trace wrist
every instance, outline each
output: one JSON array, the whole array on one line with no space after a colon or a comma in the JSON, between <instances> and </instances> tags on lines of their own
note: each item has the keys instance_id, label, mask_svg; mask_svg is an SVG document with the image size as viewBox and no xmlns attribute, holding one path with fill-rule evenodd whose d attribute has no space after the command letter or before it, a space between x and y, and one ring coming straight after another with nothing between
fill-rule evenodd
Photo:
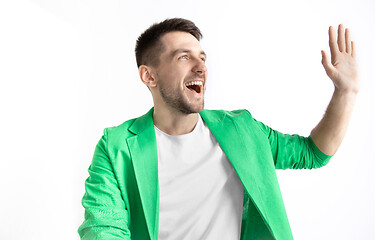
<instances>
[{"instance_id":1,"label":"wrist","mask_svg":"<svg viewBox=\"0 0 375 240\"><path fill-rule=\"evenodd\" d=\"M335 88L333 95L331 100L335 103L339 103L344 104L348 107L349 106L353 106L356 100L358 93L358 91L357 91L342 89Z\"/></svg>"},{"instance_id":2,"label":"wrist","mask_svg":"<svg viewBox=\"0 0 375 240\"><path fill-rule=\"evenodd\" d=\"M335 86L334 90L334 94L342 96L352 97L356 97L357 96L359 91L359 87L353 88L340 88L336 86Z\"/></svg>"}]
</instances>

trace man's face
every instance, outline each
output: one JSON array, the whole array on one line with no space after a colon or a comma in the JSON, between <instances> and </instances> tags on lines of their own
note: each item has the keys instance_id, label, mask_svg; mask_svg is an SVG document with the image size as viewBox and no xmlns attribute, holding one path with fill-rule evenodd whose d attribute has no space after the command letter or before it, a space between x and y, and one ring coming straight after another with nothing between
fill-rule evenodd
<instances>
[{"instance_id":1,"label":"man's face","mask_svg":"<svg viewBox=\"0 0 375 240\"><path fill-rule=\"evenodd\" d=\"M207 70L205 64L206 56L202 49L198 40L190 34L185 32L171 32L162 36L161 40L165 48L163 52L160 56L160 61L159 66L155 68L155 77L157 81L157 90L158 88L162 100L168 107L185 114L196 113L202 111L204 107L204 93L207 75Z\"/></svg>"}]
</instances>

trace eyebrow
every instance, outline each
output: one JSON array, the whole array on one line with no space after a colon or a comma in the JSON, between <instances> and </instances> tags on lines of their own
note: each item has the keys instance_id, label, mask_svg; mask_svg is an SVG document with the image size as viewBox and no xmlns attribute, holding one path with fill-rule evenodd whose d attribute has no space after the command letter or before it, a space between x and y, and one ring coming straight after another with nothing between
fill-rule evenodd
<instances>
[{"instance_id":1,"label":"eyebrow","mask_svg":"<svg viewBox=\"0 0 375 240\"><path fill-rule=\"evenodd\" d=\"M191 53L192 51L188 49L178 49L174 50L171 54L172 58L173 57L178 54L181 53ZM206 53L202 50L200 53L200 55L205 55L203 56L207 57Z\"/></svg>"}]
</instances>

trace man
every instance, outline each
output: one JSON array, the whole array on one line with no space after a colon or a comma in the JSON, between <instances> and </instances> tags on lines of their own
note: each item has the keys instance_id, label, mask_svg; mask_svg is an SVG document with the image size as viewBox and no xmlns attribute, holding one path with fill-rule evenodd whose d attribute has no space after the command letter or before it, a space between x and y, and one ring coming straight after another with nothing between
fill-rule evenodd
<instances>
[{"instance_id":1,"label":"man","mask_svg":"<svg viewBox=\"0 0 375 240\"><path fill-rule=\"evenodd\" d=\"M204 110L204 93L207 79L206 56L199 43L202 34L193 22L183 19L169 19L148 28L139 38L136 47L136 55L140 79L150 89L155 106L144 116L127 121L117 127L107 128L97 146L89 170L90 175L86 182L86 192L81 203L85 208L85 220L78 230L82 239L179 239L271 239L284 240L293 239L276 177L275 169L286 169L317 168L325 165L337 150L344 136L359 87L354 43L350 39L349 31L339 24L337 41L333 27L329 27L330 62L326 53L322 50L322 64L336 87L324 117L307 138L302 136L282 134L255 120L247 110L227 111L216 111Z\"/></svg>"}]
</instances>

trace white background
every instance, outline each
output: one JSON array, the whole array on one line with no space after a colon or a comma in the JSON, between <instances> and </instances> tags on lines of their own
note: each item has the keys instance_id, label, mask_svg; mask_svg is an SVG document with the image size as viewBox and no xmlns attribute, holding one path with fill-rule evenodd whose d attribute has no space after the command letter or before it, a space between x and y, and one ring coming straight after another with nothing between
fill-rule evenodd
<instances>
[{"instance_id":1,"label":"white background","mask_svg":"<svg viewBox=\"0 0 375 240\"><path fill-rule=\"evenodd\" d=\"M206 109L249 109L255 118L282 132L307 135L323 115L334 88L321 65L320 49L328 50L328 26L342 23L351 29L352 37L356 44L362 79L362 87L347 135L339 151L328 166L318 170L278 171L280 185L295 239L374 239L372 230L375 224L374 123L375 117L374 100L374 81L375 1L312 0L308 1L273 0L267 1L149 1L5 0L0 2L0 130L1 134L0 197L0 239L78 239L77 228L82 223L84 210L80 203L84 190L84 182L94 149L105 127L117 125L128 119L142 115L152 106L151 94L139 79L134 56L135 39L151 24L172 16L192 19L204 33L202 45L208 56L209 81L206 96Z\"/></svg>"}]
</instances>

